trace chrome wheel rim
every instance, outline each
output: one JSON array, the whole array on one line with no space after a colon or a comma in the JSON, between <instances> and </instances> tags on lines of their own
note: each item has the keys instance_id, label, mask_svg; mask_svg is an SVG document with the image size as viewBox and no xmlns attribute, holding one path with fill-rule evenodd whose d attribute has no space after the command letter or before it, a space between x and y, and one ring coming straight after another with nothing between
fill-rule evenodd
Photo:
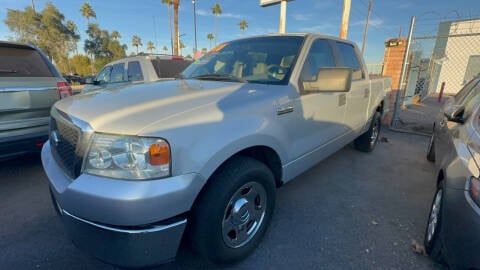
<instances>
[{"instance_id":1,"label":"chrome wheel rim","mask_svg":"<svg viewBox=\"0 0 480 270\"><path fill-rule=\"evenodd\" d=\"M374 125L372 128L372 133L370 139L370 145L373 146L375 144L379 134L379 124L377 120L376 122L375 120Z\"/></svg>"},{"instance_id":2,"label":"chrome wheel rim","mask_svg":"<svg viewBox=\"0 0 480 270\"><path fill-rule=\"evenodd\" d=\"M223 239L226 245L232 248L238 248L243 246L249 242L254 237L258 230L262 225L265 216L267 203L267 197L265 188L260 184L256 182L248 182L238 189L233 195L226 206L222 223L222 233Z\"/></svg>"},{"instance_id":3,"label":"chrome wheel rim","mask_svg":"<svg viewBox=\"0 0 480 270\"><path fill-rule=\"evenodd\" d=\"M440 216L441 201L442 201L443 194L443 190L441 189L439 190L438 190L435 196L434 202L432 204L432 208L430 214L428 224L427 237L427 241L429 244L432 240L437 230Z\"/></svg>"}]
</instances>

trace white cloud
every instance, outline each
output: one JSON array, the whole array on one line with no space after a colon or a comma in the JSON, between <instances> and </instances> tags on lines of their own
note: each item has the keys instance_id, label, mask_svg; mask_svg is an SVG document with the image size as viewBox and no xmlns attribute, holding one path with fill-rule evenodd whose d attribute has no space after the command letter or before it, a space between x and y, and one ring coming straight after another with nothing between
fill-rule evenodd
<instances>
[{"instance_id":1,"label":"white cloud","mask_svg":"<svg viewBox=\"0 0 480 270\"><path fill-rule=\"evenodd\" d=\"M244 16L239 14L229 13L223 13L218 15L219 17L230 18L239 19L243 19L249 16ZM196 14L200 16L213 16L215 15L211 12L203 9L198 9L197 11L196 9Z\"/></svg>"},{"instance_id":2,"label":"white cloud","mask_svg":"<svg viewBox=\"0 0 480 270\"><path fill-rule=\"evenodd\" d=\"M315 33L328 34L332 34L332 30L333 31L338 28L338 26L334 26L330 24L323 24L319 25L316 25L299 28L300 32Z\"/></svg>"},{"instance_id":3,"label":"white cloud","mask_svg":"<svg viewBox=\"0 0 480 270\"><path fill-rule=\"evenodd\" d=\"M379 26L383 24L383 20L379 19L370 19L369 24L371 26L375 26L373 27ZM355 26L359 25L364 26L366 21L367 20L360 20L362 21L357 21L350 24L351 26Z\"/></svg>"},{"instance_id":4,"label":"white cloud","mask_svg":"<svg viewBox=\"0 0 480 270\"><path fill-rule=\"evenodd\" d=\"M310 15L300 14L296 13L298 14L294 14L292 15L293 19L297 20L298 21L306 21L310 20L311 15L310 17Z\"/></svg>"}]
</instances>

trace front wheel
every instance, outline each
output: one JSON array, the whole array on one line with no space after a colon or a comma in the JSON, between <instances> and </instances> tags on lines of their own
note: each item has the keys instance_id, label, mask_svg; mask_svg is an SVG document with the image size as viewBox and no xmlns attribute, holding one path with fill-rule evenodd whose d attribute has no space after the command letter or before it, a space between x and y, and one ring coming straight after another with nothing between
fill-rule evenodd
<instances>
[{"instance_id":1,"label":"front wheel","mask_svg":"<svg viewBox=\"0 0 480 270\"><path fill-rule=\"evenodd\" d=\"M273 175L266 165L254 159L247 157L234 157L219 169L214 175L194 207L190 227L194 249L203 256L216 263L230 263L244 258L249 255L260 242L267 228L272 216L275 203L275 184Z\"/></svg>"},{"instance_id":2,"label":"front wheel","mask_svg":"<svg viewBox=\"0 0 480 270\"><path fill-rule=\"evenodd\" d=\"M381 127L381 116L380 112L375 112L374 116L373 117L369 128L366 132L361 135L356 139L355 138L354 144L355 148L363 152L369 152L373 151L378 140L379 135Z\"/></svg>"},{"instance_id":3,"label":"front wheel","mask_svg":"<svg viewBox=\"0 0 480 270\"><path fill-rule=\"evenodd\" d=\"M441 241L442 223L442 207L444 196L444 186L442 181L438 186L437 190L432 202L431 208L427 225L424 238L424 243L426 252L431 258L440 263L444 263L443 256L443 245Z\"/></svg>"}]
</instances>

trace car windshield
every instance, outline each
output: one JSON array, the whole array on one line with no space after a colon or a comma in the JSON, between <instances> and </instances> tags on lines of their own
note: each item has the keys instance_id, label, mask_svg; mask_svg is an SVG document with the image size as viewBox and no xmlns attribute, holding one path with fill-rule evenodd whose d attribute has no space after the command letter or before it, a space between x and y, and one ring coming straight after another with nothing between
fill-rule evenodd
<instances>
[{"instance_id":1,"label":"car windshield","mask_svg":"<svg viewBox=\"0 0 480 270\"><path fill-rule=\"evenodd\" d=\"M287 84L297 56L304 39L304 37L298 36L273 36L269 37L260 37L244 39L222 44L218 46L210 52L190 65L182 74L182 78L189 79L227 81L245 82L267 84Z\"/></svg>"}]
</instances>

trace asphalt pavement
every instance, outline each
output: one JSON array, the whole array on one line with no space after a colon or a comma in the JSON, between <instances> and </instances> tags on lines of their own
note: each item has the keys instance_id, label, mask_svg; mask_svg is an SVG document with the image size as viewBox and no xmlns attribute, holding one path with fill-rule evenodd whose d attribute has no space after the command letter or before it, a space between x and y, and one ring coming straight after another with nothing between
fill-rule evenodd
<instances>
[{"instance_id":1,"label":"asphalt pavement","mask_svg":"<svg viewBox=\"0 0 480 270\"><path fill-rule=\"evenodd\" d=\"M359 152L349 145L279 189L277 193L277 204L272 222L262 242L252 255L227 269L442 269L427 257L414 253L411 246L413 240L422 243L430 202L435 190L434 166L425 159L428 137L424 136L383 131L381 140L372 154ZM65 231L50 202L47 181L38 156L28 156L0 163L0 269L117 269L112 266L103 263L77 249L66 236ZM210 264L193 254L184 243L178 253L177 260L153 269L217 269L215 265Z\"/></svg>"}]
</instances>

